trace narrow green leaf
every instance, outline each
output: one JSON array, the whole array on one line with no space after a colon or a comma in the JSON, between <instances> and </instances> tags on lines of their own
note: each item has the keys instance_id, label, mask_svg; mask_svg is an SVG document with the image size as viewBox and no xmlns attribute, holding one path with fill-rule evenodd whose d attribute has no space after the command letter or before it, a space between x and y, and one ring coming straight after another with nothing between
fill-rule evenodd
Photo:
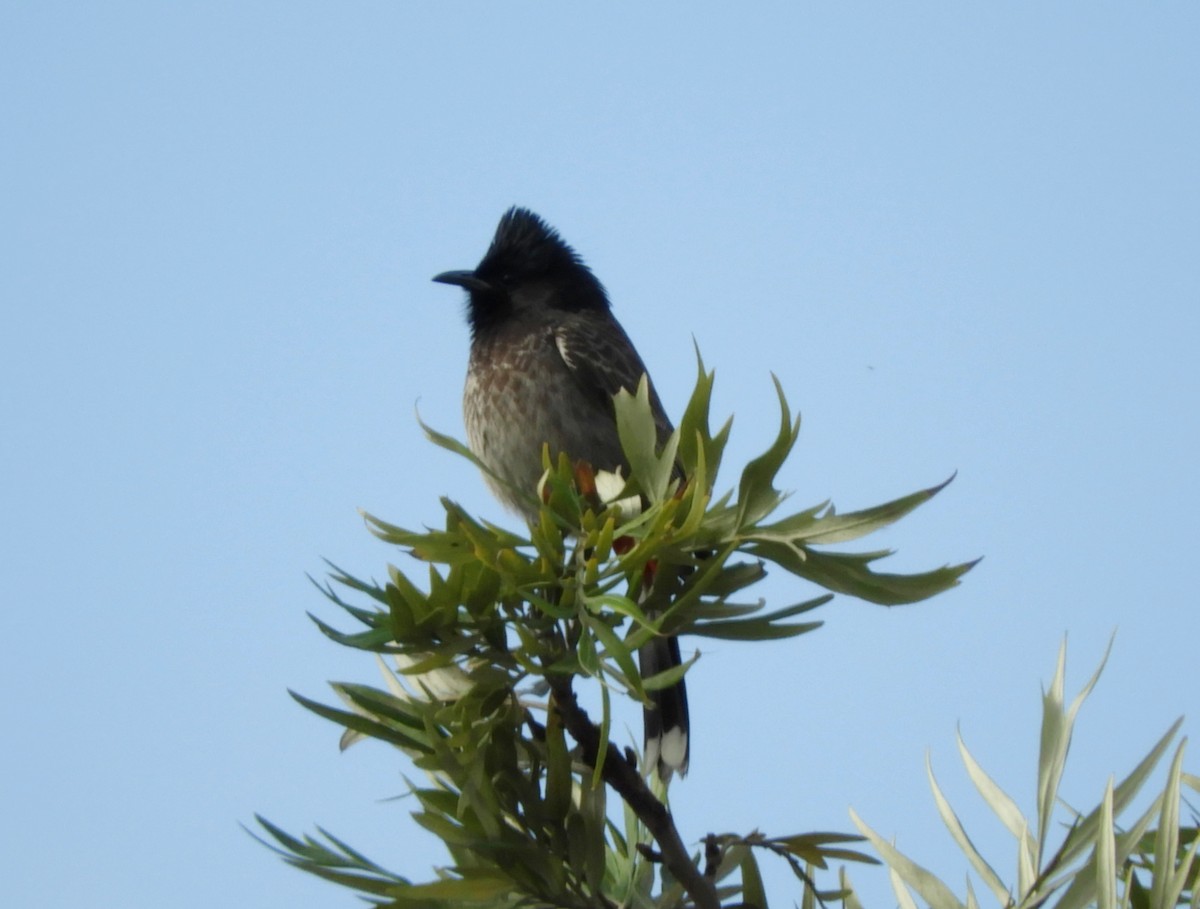
<instances>
[{"instance_id":1,"label":"narrow green leaf","mask_svg":"<svg viewBox=\"0 0 1200 909\"><path fill-rule=\"evenodd\" d=\"M565 853L568 867L572 876L578 879L582 879L586 876L587 856L589 847L587 826L583 815L577 811L572 811L566 818L562 828L565 834Z\"/></svg>"},{"instance_id":2,"label":"narrow green leaf","mask_svg":"<svg viewBox=\"0 0 1200 909\"><path fill-rule=\"evenodd\" d=\"M888 866L889 880L891 884L898 903L899 909L918 909L917 903L913 898L911 893L908 889L900 873L893 867Z\"/></svg>"},{"instance_id":3,"label":"narrow green leaf","mask_svg":"<svg viewBox=\"0 0 1200 909\"><path fill-rule=\"evenodd\" d=\"M1021 842L1028 834L1028 826L1026 821L1015 802L1001 789L983 769L969 752L959 732L956 738L961 759L973 784L988 805L1011 834Z\"/></svg>"},{"instance_id":4,"label":"narrow green leaf","mask_svg":"<svg viewBox=\"0 0 1200 909\"><path fill-rule=\"evenodd\" d=\"M765 600L760 600L756 603L750 604L738 604L721 601L715 602L702 602L697 604L694 613L696 622L712 620L721 620L746 617L761 611L765 605Z\"/></svg>"},{"instance_id":5,"label":"narrow green leaf","mask_svg":"<svg viewBox=\"0 0 1200 909\"><path fill-rule=\"evenodd\" d=\"M654 691L670 687L679 682L690 668L699 658L699 652L678 665L642 679L641 683L644 691Z\"/></svg>"},{"instance_id":6,"label":"narrow green leaf","mask_svg":"<svg viewBox=\"0 0 1200 909\"><path fill-rule=\"evenodd\" d=\"M731 542L709 556L700 563L699 569L689 580L688 586L682 595L678 596L671 605L658 616L660 629L672 632L677 629L670 620L678 621L677 617L687 614L705 593L709 581L721 573L727 560L736 548L736 543ZM659 572L659 578L665 577L665 572Z\"/></svg>"},{"instance_id":7,"label":"narrow green leaf","mask_svg":"<svg viewBox=\"0 0 1200 909\"><path fill-rule=\"evenodd\" d=\"M966 899L966 909L979 909L979 905L970 877L966 879L967 894ZM1004 905L1008 905L1007 901Z\"/></svg>"},{"instance_id":8,"label":"narrow green leaf","mask_svg":"<svg viewBox=\"0 0 1200 909\"><path fill-rule=\"evenodd\" d=\"M740 865L742 886L743 904L748 909L768 909L767 899L760 871L752 850L747 850Z\"/></svg>"},{"instance_id":9,"label":"narrow green leaf","mask_svg":"<svg viewBox=\"0 0 1200 909\"><path fill-rule=\"evenodd\" d=\"M339 644L356 649L374 652L390 652L395 636L391 630L385 629L375 629L363 632L349 633L340 632L311 613L307 614L323 635Z\"/></svg>"},{"instance_id":10,"label":"narrow green leaf","mask_svg":"<svg viewBox=\"0 0 1200 909\"><path fill-rule=\"evenodd\" d=\"M398 900L406 902L433 900L472 903L487 902L513 892L513 880L497 872L478 869L469 869L470 877L443 880L409 886L397 889L393 894Z\"/></svg>"},{"instance_id":11,"label":"narrow green leaf","mask_svg":"<svg viewBox=\"0 0 1200 909\"><path fill-rule=\"evenodd\" d=\"M288 693L300 704L318 715L330 720L340 726L395 745L407 750L413 750L423 753L430 753L430 743L405 731L355 713L334 709L292 691Z\"/></svg>"},{"instance_id":12,"label":"narrow green leaf","mask_svg":"<svg viewBox=\"0 0 1200 909\"><path fill-rule=\"evenodd\" d=\"M427 437L432 443L469 461L482 470L485 469L483 463L472 453L467 445L449 435L441 433L431 427L422 420L418 411L417 416L418 424Z\"/></svg>"},{"instance_id":13,"label":"narrow green leaf","mask_svg":"<svg viewBox=\"0 0 1200 909\"><path fill-rule=\"evenodd\" d=\"M810 833L773 837L765 841L768 843L782 846L789 851L796 849L840 843L860 843L866 841L865 836L835 832L810 832Z\"/></svg>"},{"instance_id":14,"label":"narrow green leaf","mask_svg":"<svg viewBox=\"0 0 1200 909\"><path fill-rule=\"evenodd\" d=\"M743 470L739 486L737 509L737 524L739 528L754 525L773 510L783 498L773 484L776 474L794 445L799 432L800 422L798 416L793 424L789 406L778 378L773 376L781 413L779 431L771 446L761 455L749 462Z\"/></svg>"},{"instance_id":15,"label":"narrow green leaf","mask_svg":"<svg viewBox=\"0 0 1200 909\"><path fill-rule=\"evenodd\" d=\"M697 535L703 525L708 506L711 501L711 489L712 483L706 458L704 442L696 432L697 451L695 464L690 467L685 466L684 513L683 521L679 525L679 536L684 539L693 538ZM681 442L684 437L685 429L678 430Z\"/></svg>"},{"instance_id":16,"label":"narrow green leaf","mask_svg":"<svg viewBox=\"0 0 1200 909\"><path fill-rule=\"evenodd\" d=\"M313 848L315 844L305 842L297 839L269 821L265 817L255 814L256 821L288 852L301 857L311 857L315 854L333 856L323 847ZM279 848L261 839L251 831L250 833L274 851L285 855Z\"/></svg>"},{"instance_id":17,"label":"narrow green leaf","mask_svg":"<svg viewBox=\"0 0 1200 909\"><path fill-rule=\"evenodd\" d=\"M844 867L839 870L839 883L842 891L848 894L845 899L843 909L864 909L864 908L855 891L848 873Z\"/></svg>"},{"instance_id":18,"label":"narrow green leaf","mask_svg":"<svg viewBox=\"0 0 1200 909\"><path fill-rule=\"evenodd\" d=\"M1140 791L1173 740L1183 721L1182 717L1173 724L1135 768L1114 788L1114 816L1120 816ZM1062 865L1071 862L1089 848L1095 839L1099 823L1100 808L1098 807L1087 816L1080 820L1057 855L1058 864Z\"/></svg>"},{"instance_id":19,"label":"narrow green leaf","mask_svg":"<svg viewBox=\"0 0 1200 909\"><path fill-rule=\"evenodd\" d=\"M378 585L360 580L349 574L326 558L325 563L332 569L331 577L333 581L347 587L367 594L381 603L386 605L386 600ZM352 611L352 607L340 600L329 586L320 584L309 575L309 580L328 597L341 607Z\"/></svg>"},{"instance_id":20,"label":"narrow green leaf","mask_svg":"<svg viewBox=\"0 0 1200 909\"><path fill-rule=\"evenodd\" d=\"M952 836L970 862L972 866L995 896L999 905L1008 905L1010 901L1010 894L998 875L974 845L940 788L933 773L931 761L927 753L926 758L927 774L939 813Z\"/></svg>"},{"instance_id":21,"label":"narrow green leaf","mask_svg":"<svg viewBox=\"0 0 1200 909\"><path fill-rule=\"evenodd\" d=\"M864 864L877 865L882 864L880 860L860 851L833 847L822 847L818 850L823 861L819 864L824 869L827 861L849 861Z\"/></svg>"},{"instance_id":22,"label":"narrow green leaf","mask_svg":"<svg viewBox=\"0 0 1200 909\"><path fill-rule=\"evenodd\" d=\"M1174 907L1189 878L1190 866L1195 856L1197 842L1193 842L1190 853L1184 854L1178 868L1175 867L1180 848L1180 815L1179 811L1182 762L1186 744L1186 738L1176 749L1162 798L1162 803L1155 841L1153 877L1151 892L1151 904L1155 906Z\"/></svg>"},{"instance_id":23,"label":"narrow green leaf","mask_svg":"<svg viewBox=\"0 0 1200 909\"><path fill-rule=\"evenodd\" d=\"M341 696L370 715L383 721L399 724L416 733L424 731L424 723L420 711L410 701L399 698L389 693L360 684L338 683L333 685L334 690Z\"/></svg>"},{"instance_id":24,"label":"narrow green leaf","mask_svg":"<svg viewBox=\"0 0 1200 909\"><path fill-rule=\"evenodd\" d=\"M873 830L851 809L850 815L853 822L881 856L892 872L905 884L913 888L928 904L931 909L966 909L963 905L946 886L936 876L907 857ZM904 888L897 888L897 897L903 899L900 891Z\"/></svg>"},{"instance_id":25,"label":"narrow green leaf","mask_svg":"<svg viewBox=\"0 0 1200 909\"><path fill-rule=\"evenodd\" d=\"M759 538L768 540L805 542L806 534L811 532L825 516L834 514L830 499L769 524L755 526L751 528L742 528L741 535L748 539Z\"/></svg>"},{"instance_id":26,"label":"narrow green leaf","mask_svg":"<svg viewBox=\"0 0 1200 909\"><path fill-rule=\"evenodd\" d=\"M604 648L605 654L613 659L619 668L624 682L638 699L643 698L640 675L632 653L605 622L587 613L583 613L583 620Z\"/></svg>"},{"instance_id":27,"label":"narrow green leaf","mask_svg":"<svg viewBox=\"0 0 1200 909\"><path fill-rule=\"evenodd\" d=\"M611 707L608 685L600 685L601 703L600 738L597 757L594 768L590 787L593 793L604 790L603 777L603 768L606 760L611 728Z\"/></svg>"},{"instance_id":28,"label":"narrow green leaf","mask_svg":"<svg viewBox=\"0 0 1200 909\"><path fill-rule=\"evenodd\" d=\"M800 909L817 909L817 896L815 892L815 888L807 885L803 887ZM806 867L805 873L809 875L811 880L812 871L811 867Z\"/></svg>"},{"instance_id":29,"label":"narrow green leaf","mask_svg":"<svg viewBox=\"0 0 1200 909\"><path fill-rule=\"evenodd\" d=\"M318 826L317 831L357 867L367 870L401 884L411 883L406 879L397 875L374 862L322 827Z\"/></svg>"},{"instance_id":30,"label":"narrow green leaf","mask_svg":"<svg viewBox=\"0 0 1200 909\"><path fill-rule=\"evenodd\" d=\"M697 375L693 390L679 424L681 439L678 453L680 461L687 473L692 474L697 463L705 456L704 441L709 432L709 421L712 389L714 382L714 374L706 371L698 347L695 350L697 362Z\"/></svg>"},{"instance_id":31,"label":"narrow green leaf","mask_svg":"<svg viewBox=\"0 0 1200 909\"><path fill-rule=\"evenodd\" d=\"M533 490L521 489L515 487L504 478L495 473L476 456L467 445L451 436L438 432L422 421L418 412L417 421L429 441L438 446L469 461L487 477L494 484L510 493L517 500L526 500L530 506L534 507L538 504Z\"/></svg>"},{"instance_id":32,"label":"narrow green leaf","mask_svg":"<svg viewBox=\"0 0 1200 909\"><path fill-rule=\"evenodd\" d=\"M595 638L590 626L585 626L580 635L576 648L576 652L579 664L582 670L590 676L595 677L599 676L602 670L597 651Z\"/></svg>"},{"instance_id":33,"label":"narrow green leaf","mask_svg":"<svg viewBox=\"0 0 1200 909\"><path fill-rule=\"evenodd\" d=\"M556 822L561 826L569 811L574 780L571 771L571 760L560 715L555 709L547 712L546 729L546 776L544 805L549 820Z\"/></svg>"},{"instance_id":34,"label":"narrow green leaf","mask_svg":"<svg viewBox=\"0 0 1200 909\"><path fill-rule=\"evenodd\" d=\"M1041 738L1039 749L1037 808L1038 822L1039 864L1042 856L1058 799L1058 792L1072 738L1074 725L1079 709L1093 689L1107 661L1113 642L1111 635L1108 647L1097 668L1068 709L1064 709L1065 693L1066 640L1061 644L1055 674L1050 687L1043 697L1043 714Z\"/></svg>"},{"instance_id":35,"label":"narrow green leaf","mask_svg":"<svg viewBox=\"0 0 1200 909\"><path fill-rule=\"evenodd\" d=\"M678 453L679 460L687 474L694 477L699 475L696 467L703 463L707 482L701 485L701 492L707 493L717 476L724 448L728 438L732 421L731 417L716 434L712 434L709 423L710 417L711 394L715 379L715 373L706 371L698 346L696 346L697 378L692 394L679 424L680 442Z\"/></svg>"},{"instance_id":36,"label":"narrow green leaf","mask_svg":"<svg viewBox=\"0 0 1200 909\"><path fill-rule=\"evenodd\" d=\"M751 620L720 621L697 623L687 628L688 633L699 636L725 640L780 640L798 636L815 630L823 625L822 621L786 624L771 623L762 618Z\"/></svg>"},{"instance_id":37,"label":"narrow green leaf","mask_svg":"<svg viewBox=\"0 0 1200 909\"><path fill-rule=\"evenodd\" d=\"M761 620L773 622L807 612L824 605L833 599L833 594L824 594L814 598L776 610L759 617Z\"/></svg>"},{"instance_id":38,"label":"narrow green leaf","mask_svg":"<svg viewBox=\"0 0 1200 909\"><path fill-rule=\"evenodd\" d=\"M1057 800L1057 789L1065 762L1071 734L1070 725L1064 710L1065 692L1066 639L1060 645L1055 673L1048 689L1044 692L1037 779L1037 809L1038 851L1039 865L1045 843L1045 839Z\"/></svg>"},{"instance_id":39,"label":"narrow green leaf","mask_svg":"<svg viewBox=\"0 0 1200 909\"><path fill-rule=\"evenodd\" d=\"M788 533L786 523L782 529L783 533L796 542L808 545L826 545L853 541L894 523L905 516L930 499L943 489L954 479L953 475L941 483L883 504L862 510L843 514L828 513L809 521L809 529ZM754 537L779 538L778 524L757 528L753 533Z\"/></svg>"},{"instance_id":40,"label":"narrow green leaf","mask_svg":"<svg viewBox=\"0 0 1200 909\"><path fill-rule=\"evenodd\" d=\"M341 886L382 897L394 895L395 891L404 886L390 881L384 881L364 874L336 871L331 868L314 864L302 860L286 859L288 863L310 874Z\"/></svg>"},{"instance_id":41,"label":"narrow green leaf","mask_svg":"<svg viewBox=\"0 0 1200 909\"><path fill-rule=\"evenodd\" d=\"M1197 866L1197 858L1200 853L1200 837L1193 833L1191 845L1183 854L1174 875L1174 886L1168 890L1165 896L1170 906L1183 905L1182 895L1185 890L1190 888L1192 893L1191 905L1195 906L1200 900L1200 882L1192 869Z\"/></svg>"},{"instance_id":42,"label":"narrow green leaf","mask_svg":"<svg viewBox=\"0 0 1200 909\"><path fill-rule=\"evenodd\" d=\"M623 452L629 462L632 480L652 504L663 500L674 469L675 453L680 440L678 431L672 433L661 455L657 451L657 427L650 402L647 376L642 375L635 394L631 394L625 389L620 389L614 397L614 404L617 428Z\"/></svg>"},{"instance_id":43,"label":"narrow green leaf","mask_svg":"<svg viewBox=\"0 0 1200 909\"><path fill-rule=\"evenodd\" d=\"M728 562L722 565L720 572L705 580L705 595L721 599L726 598L758 582L767 575L762 561L756 560L752 562Z\"/></svg>"},{"instance_id":44,"label":"narrow green leaf","mask_svg":"<svg viewBox=\"0 0 1200 909\"><path fill-rule=\"evenodd\" d=\"M629 597L616 594L605 594L597 596L588 596L585 601L588 608L593 614L601 615L605 611L628 617L642 625L648 624L649 620L638 605Z\"/></svg>"},{"instance_id":45,"label":"narrow green leaf","mask_svg":"<svg viewBox=\"0 0 1200 909\"><path fill-rule=\"evenodd\" d=\"M1117 873L1115 854L1115 837L1113 811L1113 785L1110 777L1100 808L1099 827L1095 849L1096 859L1095 865L1097 896L1097 909L1117 909L1116 879Z\"/></svg>"},{"instance_id":46,"label":"narrow green leaf","mask_svg":"<svg viewBox=\"0 0 1200 909\"><path fill-rule=\"evenodd\" d=\"M687 633L727 639L772 639L789 637L804 633L821 626L822 622L788 625L779 624L781 620L810 611L827 603L834 598L832 594L827 594L761 615L755 615L763 605L761 601L755 605L713 604L701 604L695 611L695 620L680 627L680 631Z\"/></svg>"},{"instance_id":47,"label":"narrow green leaf","mask_svg":"<svg viewBox=\"0 0 1200 909\"><path fill-rule=\"evenodd\" d=\"M1017 868L1018 874L1017 893L1028 893L1038 875L1039 867L1038 844L1026 827L1017 838Z\"/></svg>"},{"instance_id":48,"label":"narrow green leaf","mask_svg":"<svg viewBox=\"0 0 1200 909\"><path fill-rule=\"evenodd\" d=\"M782 543L760 541L748 545L746 549L750 554L772 561L791 572L830 590L882 605L902 605L917 602L957 586L961 576L974 567L978 560L919 573L903 575L871 572L868 564L891 553L886 551L858 554L821 552L817 550L799 550Z\"/></svg>"}]
</instances>

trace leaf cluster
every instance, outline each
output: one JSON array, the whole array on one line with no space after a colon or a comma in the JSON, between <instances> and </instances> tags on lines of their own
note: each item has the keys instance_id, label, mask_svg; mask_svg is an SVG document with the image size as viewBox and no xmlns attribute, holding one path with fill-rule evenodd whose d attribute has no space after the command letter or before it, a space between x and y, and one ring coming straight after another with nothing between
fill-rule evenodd
<instances>
[{"instance_id":1,"label":"leaf cluster","mask_svg":"<svg viewBox=\"0 0 1200 909\"><path fill-rule=\"evenodd\" d=\"M822 624L805 616L840 592L883 605L911 603L953 587L974 562L912 574L878 573L873 566L888 552L846 553L825 548L859 539L900 519L944 488L944 483L872 508L840 515L828 502L778 517L786 497L774 484L800 430L777 381L780 427L768 448L742 468L735 492L713 493L732 422L712 432L709 417L713 377L700 362L695 390L677 430L660 448L646 384L614 397L617 426L631 470L613 495L589 465L545 453L543 480L529 510L537 516L523 536L472 516L451 499L442 499L444 526L416 531L365 514L369 529L418 564L415 573L390 565L382 582L362 580L334 567L329 580L317 586L359 626L346 632L313 616L320 631L342 645L376 653L384 664L386 685L334 684L341 707L294 695L304 706L344 727L344 744L366 737L389 743L406 754L425 779L410 786L419 806L413 818L444 841L452 861L434 880L417 883L381 868L332 837L296 839L264 821L266 831L292 864L361 892L381 905L592 906L669 907L737 896L764 906L753 850L772 852L790 862L813 897L818 893L807 876L830 860L868 860L843 845L859 837L834 834L709 837L704 877L670 852L678 837L664 802L627 770L638 765L633 748L620 753L610 741L612 696L648 704L648 691L677 682L695 662L643 679L634 655L659 634L761 641L806 635ZM745 594L773 564L824 589L817 595L775 610ZM597 686L602 707L592 743L590 720L575 706L571 685L587 679ZM458 441L425 427L431 441L486 468ZM624 801L624 824L615 823L606 800L610 788ZM720 884L738 870L741 884Z\"/></svg>"},{"instance_id":2,"label":"leaf cluster","mask_svg":"<svg viewBox=\"0 0 1200 909\"><path fill-rule=\"evenodd\" d=\"M1044 692L1034 818L1027 818L973 757L960 737L957 745L966 770L979 795L1016 841L1015 881L1008 882L981 854L937 783L931 764L926 768L937 808L950 834L997 905L1009 909L1033 909L1044 906L1060 909L1173 909L1178 906L1200 909L1200 860L1196 860L1200 842L1195 818L1189 827L1180 823L1181 790L1186 786L1200 792L1200 779L1182 771L1186 739L1175 741L1183 719L1177 720L1127 776L1117 783L1108 780L1100 803L1087 813L1066 809L1065 833L1059 833L1060 788L1077 713L1098 680L1104 661L1068 707L1065 698L1065 642L1050 687ZM853 820L887 864L901 909L915 909L914 891L931 909L976 909L980 904L969 877L963 897L880 836L852 812ZM1174 742L1174 750L1164 787L1141 814L1124 823L1117 822L1130 808Z\"/></svg>"}]
</instances>

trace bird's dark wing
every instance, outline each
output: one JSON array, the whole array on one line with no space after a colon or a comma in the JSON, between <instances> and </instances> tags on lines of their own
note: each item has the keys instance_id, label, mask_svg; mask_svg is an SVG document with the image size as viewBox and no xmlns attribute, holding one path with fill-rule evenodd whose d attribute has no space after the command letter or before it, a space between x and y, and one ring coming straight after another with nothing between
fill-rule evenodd
<instances>
[{"instance_id":1,"label":"bird's dark wing","mask_svg":"<svg viewBox=\"0 0 1200 909\"><path fill-rule=\"evenodd\" d=\"M606 414L613 415L613 397L621 388L635 394L642 375L649 373L632 343L617 321L608 313L577 312L554 326L555 345L563 361L582 392L601 407ZM663 408L652 381L650 381L650 402L656 424L659 444L663 444L674 428Z\"/></svg>"},{"instance_id":2,"label":"bird's dark wing","mask_svg":"<svg viewBox=\"0 0 1200 909\"><path fill-rule=\"evenodd\" d=\"M587 400L610 422L609 431L615 435L614 395L621 389L634 393L646 369L639 355L620 325L607 313L582 312L573 314L554 326L555 345L569 373ZM681 679L674 685L651 692L650 704L645 711L644 757L646 767L655 769L661 779L668 780L674 772L686 774L689 760L689 719L685 682ZM680 665L680 649L676 637L658 637L639 650L640 671L644 679ZM673 428L650 381L650 402L656 425L659 445L665 444ZM682 471L676 463L676 476L682 478Z\"/></svg>"}]
</instances>

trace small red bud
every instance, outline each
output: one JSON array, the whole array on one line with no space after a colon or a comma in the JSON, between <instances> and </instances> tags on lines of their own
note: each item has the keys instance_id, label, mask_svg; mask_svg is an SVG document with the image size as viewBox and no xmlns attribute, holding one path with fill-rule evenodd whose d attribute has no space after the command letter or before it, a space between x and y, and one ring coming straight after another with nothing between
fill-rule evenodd
<instances>
[{"instance_id":1,"label":"small red bud","mask_svg":"<svg viewBox=\"0 0 1200 909\"><path fill-rule=\"evenodd\" d=\"M657 572L658 564L658 559L651 559L646 564L643 573L643 584L647 586L651 585Z\"/></svg>"}]
</instances>

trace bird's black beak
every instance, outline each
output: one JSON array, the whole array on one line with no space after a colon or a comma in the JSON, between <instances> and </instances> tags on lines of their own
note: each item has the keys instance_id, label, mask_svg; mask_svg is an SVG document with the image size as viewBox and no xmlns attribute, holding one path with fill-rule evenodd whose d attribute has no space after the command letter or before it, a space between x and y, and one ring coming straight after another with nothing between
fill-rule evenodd
<instances>
[{"instance_id":1,"label":"bird's black beak","mask_svg":"<svg viewBox=\"0 0 1200 909\"><path fill-rule=\"evenodd\" d=\"M470 291L486 291L490 289L490 285L485 281L477 277L473 271L460 270L443 272L433 277L434 282L458 286Z\"/></svg>"}]
</instances>

